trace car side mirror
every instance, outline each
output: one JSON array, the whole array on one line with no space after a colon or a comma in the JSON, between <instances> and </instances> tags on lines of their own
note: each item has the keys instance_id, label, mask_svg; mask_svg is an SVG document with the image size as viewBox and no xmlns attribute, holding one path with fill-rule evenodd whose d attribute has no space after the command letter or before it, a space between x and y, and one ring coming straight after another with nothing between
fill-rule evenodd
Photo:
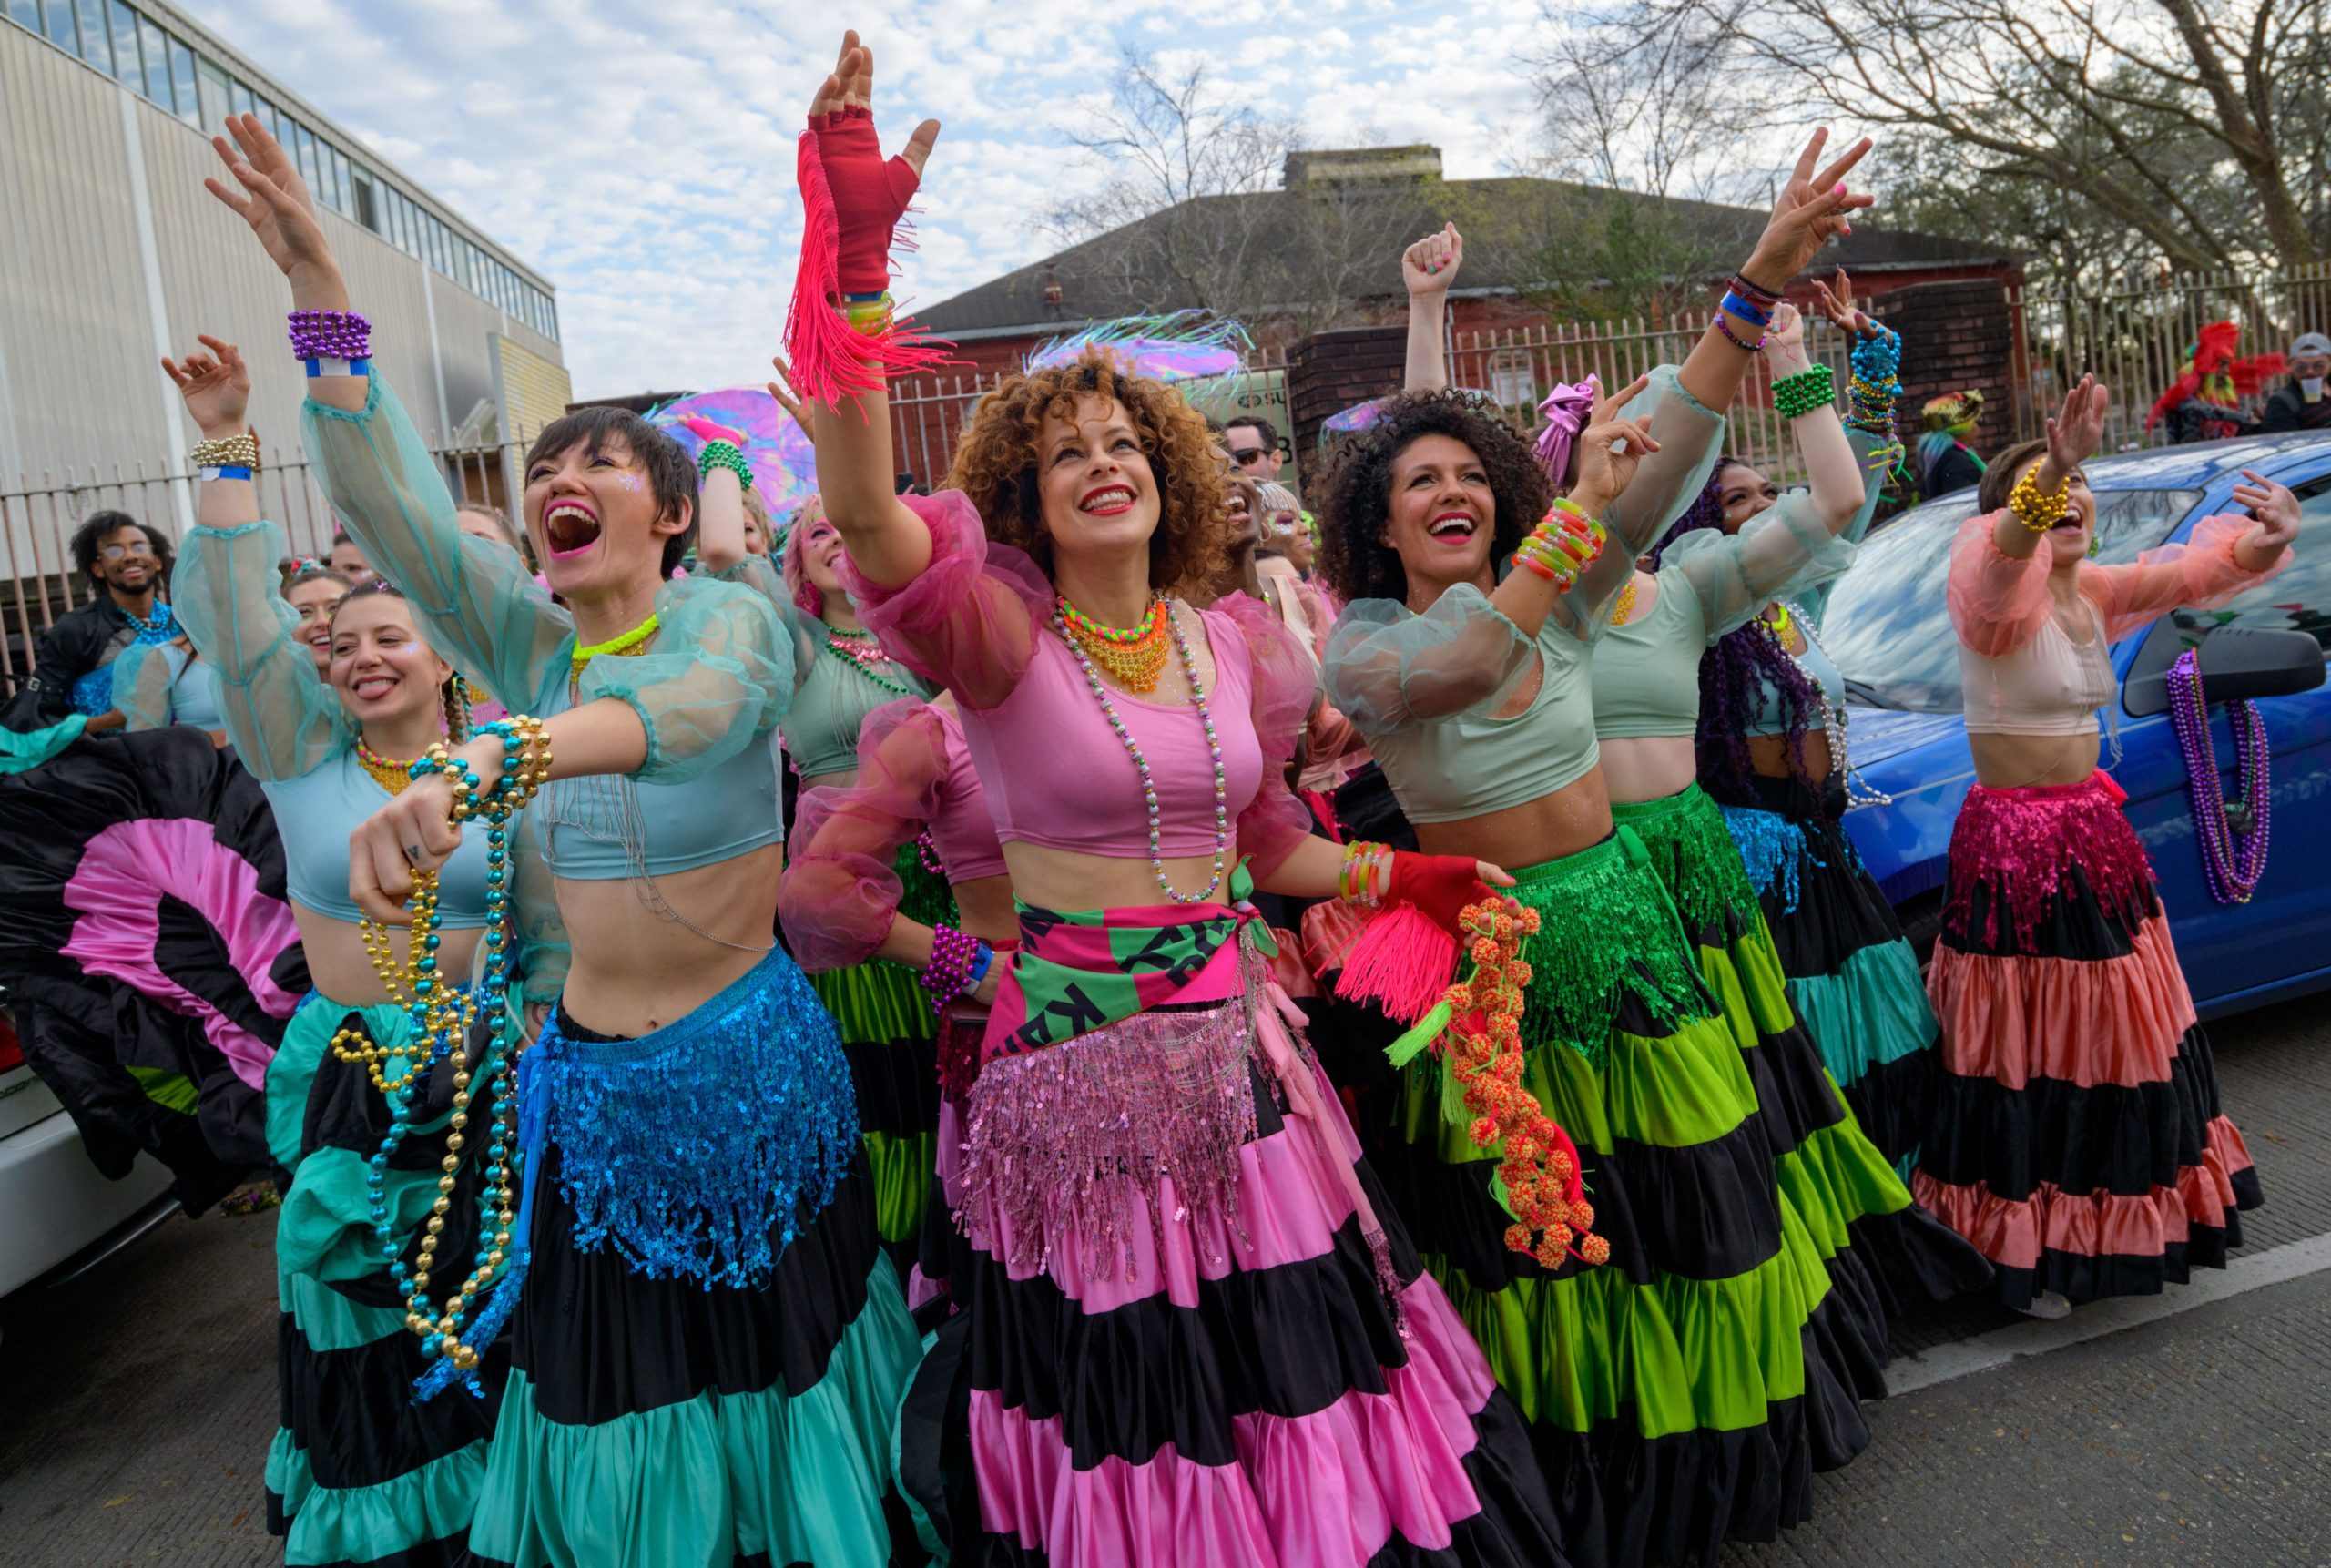
<instances>
[{"instance_id":1,"label":"car side mirror","mask_svg":"<svg viewBox=\"0 0 2331 1568\"><path fill-rule=\"evenodd\" d=\"M2295 694L2322 687L2326 682L2325 649L2310 633L2288 629L2229 626L2214 629L2201 645L2199 661L2204 702L2213 704ZM2165 669L2131 677L2124 689L2124 708L2132 716L2143 717L2166 711L2169 705Z\"/></svg>"}]
</instances>

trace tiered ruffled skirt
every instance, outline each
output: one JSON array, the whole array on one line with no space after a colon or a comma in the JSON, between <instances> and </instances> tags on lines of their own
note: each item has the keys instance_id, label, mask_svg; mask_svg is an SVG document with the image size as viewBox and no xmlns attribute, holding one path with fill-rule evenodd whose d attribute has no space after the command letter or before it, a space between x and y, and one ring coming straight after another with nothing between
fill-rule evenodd
<instances>
[{"instance_id":1,"label":"tiered ruffled skirt","mask_svg":"<svg viewBox=\"0 0 2331 1568\"><path fill-rule=\"evenodd\" d=\"M2248 1150L2220 1106L2213 1054L2197 1020L2143 850L2122 809L2122 792L2101 771L2078 785L1970 790L1952 834L1946 920L1929 980L1944 1037L1940 1105L1914 1182L1919 1197L1994 1261L2003 1300L2020 1308L2048 1288L2076 1301L2157 1291L2198 1266L2223 1268L2227 1249L2241 1243L2240 1212L2264 1201Z\"/></svg>"}]
</instances>

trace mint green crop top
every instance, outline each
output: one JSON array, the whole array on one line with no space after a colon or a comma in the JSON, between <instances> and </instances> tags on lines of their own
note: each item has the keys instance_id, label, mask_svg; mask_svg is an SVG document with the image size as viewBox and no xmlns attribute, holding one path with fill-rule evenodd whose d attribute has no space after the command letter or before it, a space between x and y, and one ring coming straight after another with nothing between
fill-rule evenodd
<instances>
[{"instance_id":1,"label":"mint green crop top","mask_svg":"<svg viewBox=\"0 0 2331 1568\"><path fill-rule=\"evenodd\" d=\"M806 779L857 771L857 747L866 718L876 709L898 699L900 695L823 647L825 627L797 610L791 612L797 622L813 627L815 656L809 659L779 727L784 747L796 769ZM936 687L898 664L883 667L883 676L924 699L936 696Z\"/></svg>"}]
</instances>

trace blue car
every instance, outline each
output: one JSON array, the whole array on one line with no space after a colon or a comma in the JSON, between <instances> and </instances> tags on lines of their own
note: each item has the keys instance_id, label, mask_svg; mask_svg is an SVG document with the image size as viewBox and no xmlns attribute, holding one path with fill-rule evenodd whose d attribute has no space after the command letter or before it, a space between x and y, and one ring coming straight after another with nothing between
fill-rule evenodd
<instances>
[{"instance_id":1,"label":"blue car","mask_svg":"<svg viewBox=\"0 0 2331 1568\"><path fill-rule=\"evenodd\" d=\"M2320 662L2331 647L2331 433L2254 438L2101 457L2085 466L2095 494L2102 561L2128 562L2148 548L2186 537L2198 519L2234 508L2230 492L2248 467L2292 488L2305 518L2292 564L2277 577L2213 612L2178 611L2114 645L2111 658L2122 689L2105 716L2117 723L2121 759L2114 764L2109 738L2103 763L2128 795L2127 811L2153 862L2189 987L2205 1018L2331 986L2331 694ZM1974 772L1962 716L1957 644L1944 598L1949 543L1977 504L1972 490L1915 507L1869 537L1854 568L1837 586L1823 627L1826 645L1848 682L1850 756L1869 783L1894 801L1853 811L1846 820L1851 837L1923 954L1939 927L1950 830ZM2269 860L2249 903L2221 905L2210 893L2188 793L2187 770L2165 703L2163 672L2182 650L2199 647L2207 693L2282 692L2257 698L2272 749ZM2235 754L2223 708L2211 708L2218 769L2228 799L2236 795ZM2205 641L2225 626L2274 629L2279 636L2240 635L2209 651Z\"/></svg>"}]
</instances>

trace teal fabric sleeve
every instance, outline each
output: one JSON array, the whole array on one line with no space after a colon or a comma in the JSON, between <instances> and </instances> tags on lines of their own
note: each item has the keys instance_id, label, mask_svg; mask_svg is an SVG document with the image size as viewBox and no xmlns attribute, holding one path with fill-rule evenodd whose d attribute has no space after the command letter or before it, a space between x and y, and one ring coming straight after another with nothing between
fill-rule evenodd
<instances>
[{"instance_id":1,"label":"teal fabric sleeve","mask_svg":"<svg viewBox=\"0 0 2331 1568\"><path fill-rule=\"evenodd\" d=\"M1602 520L1610 535L1604 548L1555 607L1555 619L1583 637L1599 635L1618 593L1634 569L1635 561L1699 494L1716 464L1727 426L1725 417L1708 409L1681 385L1677 367L1661 364L1650 372L1650 385L1619 411L1624 418L1644 421L1660 449L1643 458L1625 491L1611 504Z\"/></svg>"},{"instance_id":2,"label":"teal fabric sleeve","mask_svg":"<svg viewBox=\"0 0 2331 1568\"><path fill-rule=\"evenodd\" d=\"M170 644L132 643L122 649L110 667L112 706L125 715L125 728L134 731L162 728L171 723L171 690L188 660L184 651Z\"/></svg>"},{"instance_id":3,"label":"teal fabric sleeve","mask_svg":"<svg viewBox=\"0 0 2331 1568\"><path fill-rule=\"evenodd\" d=\"M576 684L575 705L603 698L621 699L636 712L647 734L647 759L633 777L641 784L677 784L700 778L775 728L794 694L796 669L793 641L774 606L764 596L733 582L697 577L667 584L657 596L657 633L642 656L594 658Z\"/></svg>"},{"instance_id":4,"label":"teal fabric sleeve","mask_svg":"<svg viewBox=\"0 0 2331 1568\"><path fill-rule=\"evenodd\" d=\"M221 720L245 767L264 782L301 778L351 744L355 731L338 697L317 672L310 647L297 637L298 616L279 592L279 563L288 552L282 530L265 520L222 530L198 526L189 534L173 575L173 606L194 645L216 674Z\"/></svg>"}]
</instances>

